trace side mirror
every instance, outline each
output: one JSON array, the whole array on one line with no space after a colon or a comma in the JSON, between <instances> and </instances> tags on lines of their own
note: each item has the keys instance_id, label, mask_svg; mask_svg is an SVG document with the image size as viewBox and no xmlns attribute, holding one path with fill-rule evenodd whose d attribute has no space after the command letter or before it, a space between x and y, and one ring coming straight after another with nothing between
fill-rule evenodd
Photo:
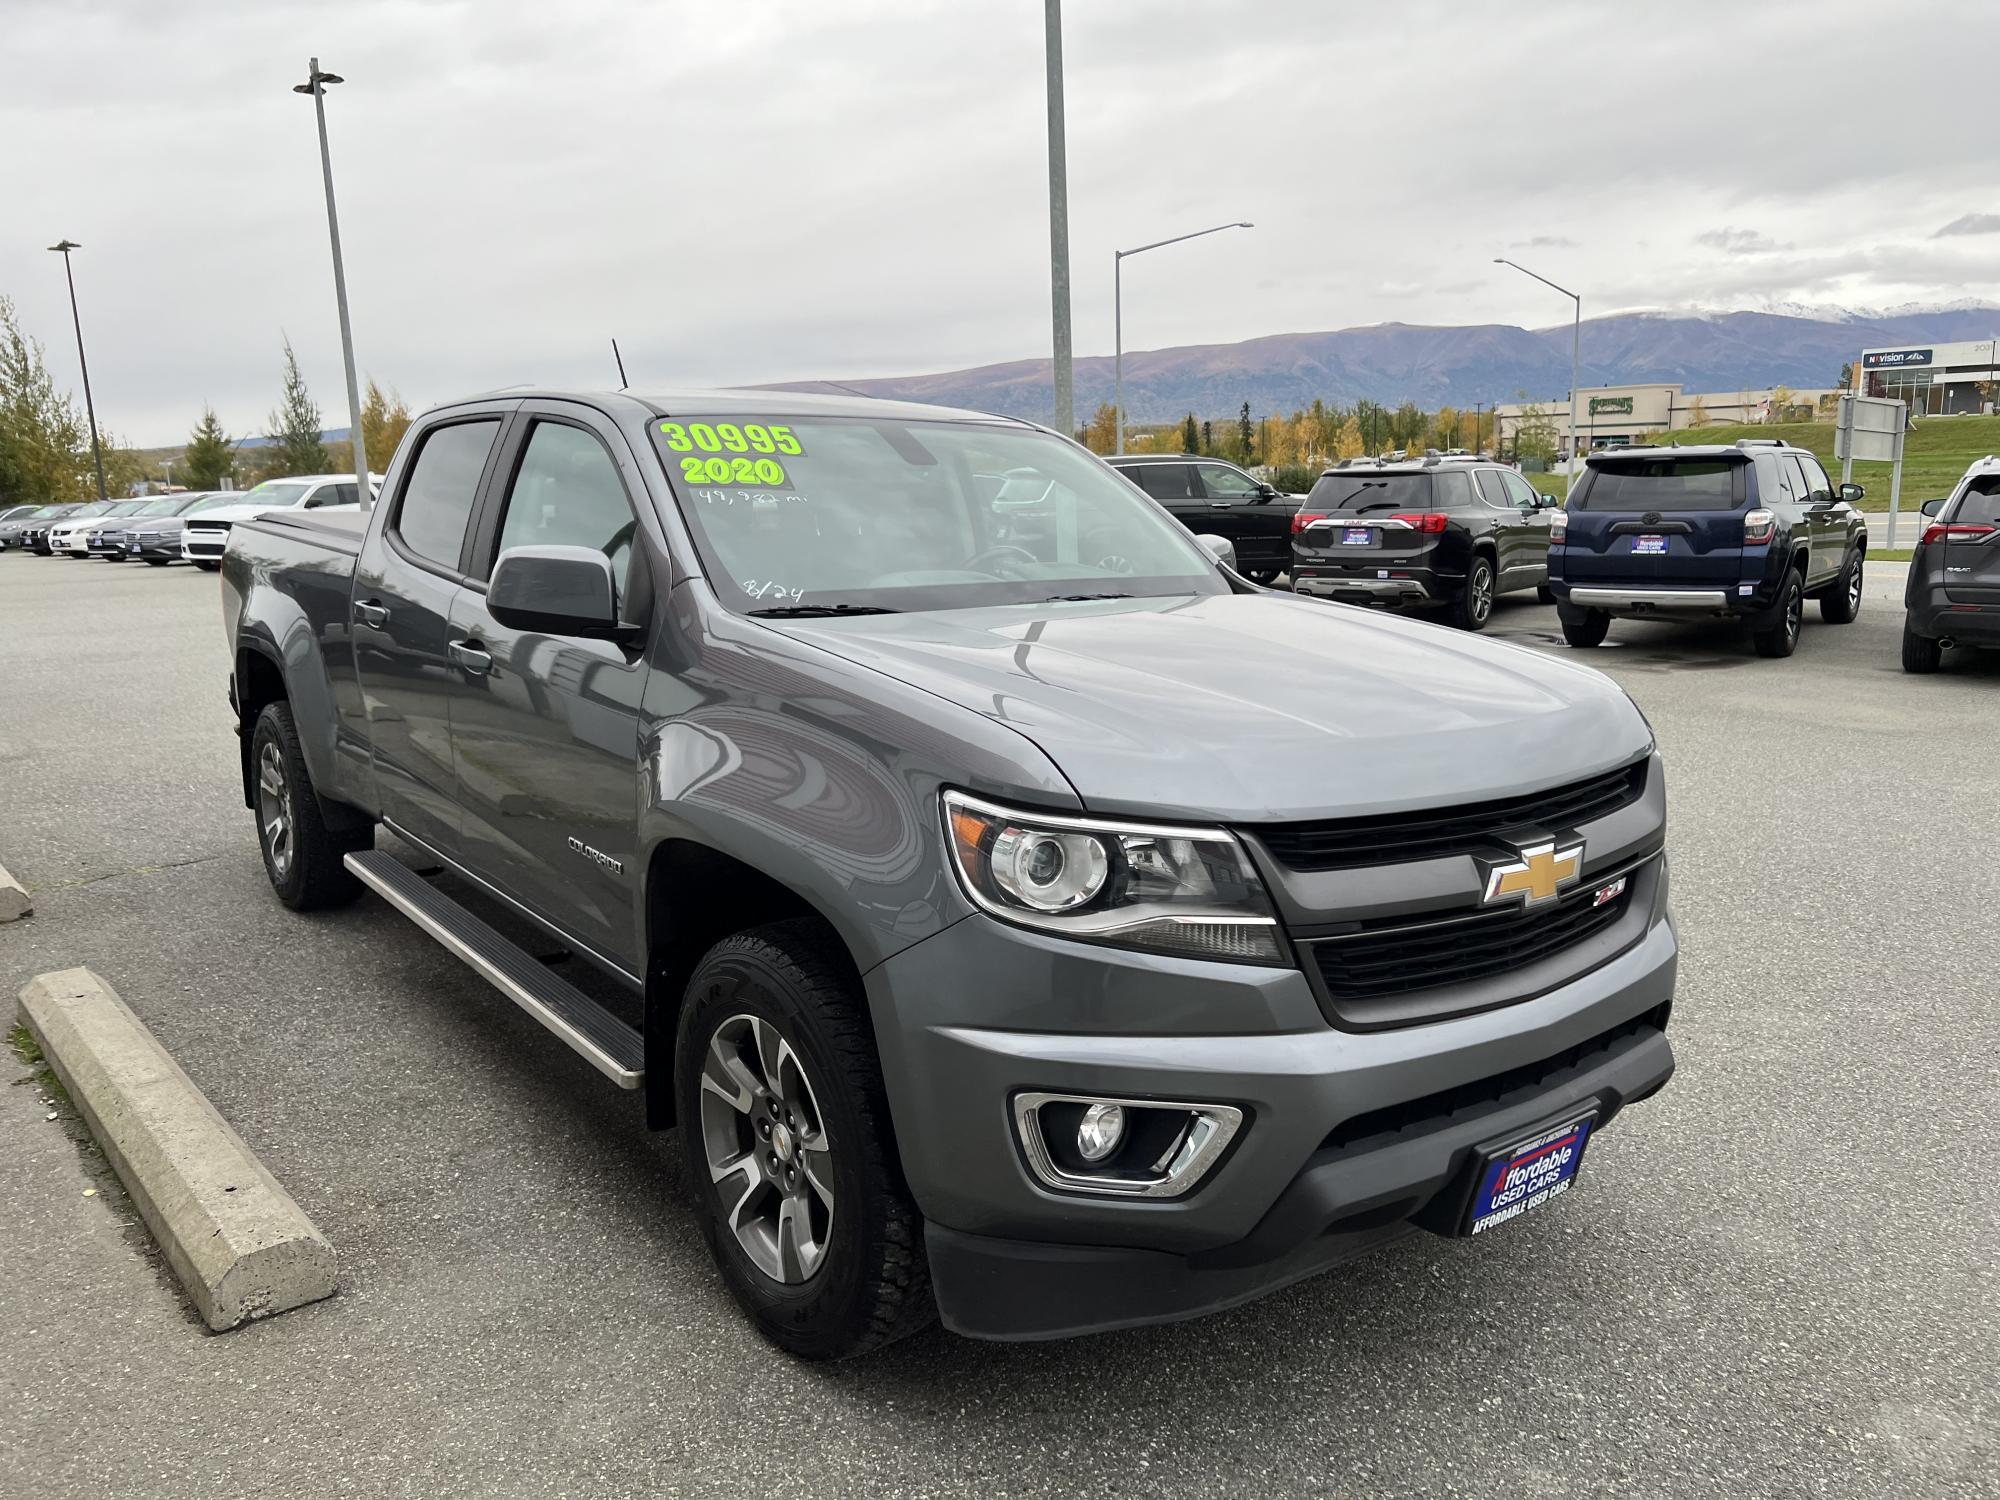
<instances>
[{"instance_id":1,"label":"side mirror","mask_svg":"<svg viewBox=\"0 0 2000 1500\"><path fill-rule=\"evenodd\" d=\"M1266 500L1278 498L1279 492L1274 485L1267 483L1259 483L1258 492L1261 499Z\"/></svg>"},{"instance_id":2,"label":"side mirror","mask_svg":"<svg viewBox=\"0 0 2000 1500\"><path fill-rule=\"evenodd\" d=\"M610 560L600 551L577 546L536 545L511 548L500 555L487 587L487 609L498 623L514 629L553 635L584 636L614 634L618 629L615 580Z\"/></svg>"},{"instance_id":3,"label":"side mirror","mask_svg":"<svg viewBox=\"0 0 2000 1500\"><path fill-rule=\"evenodd\" d=\"M1928 517L1935 517L1939 515L1947 502L1948 497L1939 497L1922 502L1921 513Z\"/></svg>"},{"instance_id":4,"label":"side mirror","mask_svg":"<svg viewBox=\"0 0 2000 1500\"><path fill-rule=\"evenodd\" d=\"M1195 538L1217 563L1234 571L1237 565L1235 549L1229 538L1214 533L1199 533Z\"/></svg>"},{"instance_id":5,"label":"side mirror","mask_svg":"<svg viewBox=\"0 0 2000 1500\"><path fill-rule=\"evenodd\" d=\"M1840 500L1851 503L1860 501L1865 496L1865 489L1862 485L1850 482L1840 484L1838 491L1838 496Z\"/></svg>"}]
</instances>

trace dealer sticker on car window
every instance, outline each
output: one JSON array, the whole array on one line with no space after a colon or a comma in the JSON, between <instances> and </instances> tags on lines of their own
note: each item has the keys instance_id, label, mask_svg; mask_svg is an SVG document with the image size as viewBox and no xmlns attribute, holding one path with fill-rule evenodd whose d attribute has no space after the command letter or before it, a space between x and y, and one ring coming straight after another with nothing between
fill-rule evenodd
<instances>
[{"instance_id":1,"label":"dealer sticker on car window","mask_svg":"<svg viewBox=\"0 0 2000 1500\"><path fill-rule=\"evenodd\" d=\"M660 421L657 428L663 446L672 454L684 481L694 484L782 487L790 481L783 458L803 456L802 444L789 426L757 423Z\"/></svg>"}]
</instances>

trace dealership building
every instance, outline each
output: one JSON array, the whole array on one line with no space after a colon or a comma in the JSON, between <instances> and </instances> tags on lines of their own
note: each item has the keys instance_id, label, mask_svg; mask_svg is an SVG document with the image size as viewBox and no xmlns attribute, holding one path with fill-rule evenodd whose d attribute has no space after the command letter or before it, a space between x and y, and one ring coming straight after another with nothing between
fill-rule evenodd
<instances>
[{"instance_id":1,"label":"dealership building","mask_svg":"<svg viewBox=\"0 0 2000 1500\"><path fill-rule=\"evenodd\" d=\"M1702 424L1763 423L1782 419L1783 414L1774 407L1778 391L1769 389L1687 394L1680 384L1635 384L1582 389L1576 406L1579 443L1584 450L1632 443L1644 434L1682 430ZM1566 394L1535 403L1502 403L1495 407L1495 437L1503 452L1511 452L1520 427L1537 413L1561 446L1567 443L1570 401ZM1816 408L1821 398L1836 393L1820 389L1787 389L1786 406Z\"/></svg>"},{"instance_id":2,"label":"dealership building","mask_svg":"<svg viewBox=\"0 0 2000 1500\"><path fill-rule=\"evenodd\" d=\"M1901 399L1919 414L1991 413L2000 394L2000 362L1996 362L1998 339L1863 350L1856 375L1860 395Z\"/></svg>"}]
</instances>

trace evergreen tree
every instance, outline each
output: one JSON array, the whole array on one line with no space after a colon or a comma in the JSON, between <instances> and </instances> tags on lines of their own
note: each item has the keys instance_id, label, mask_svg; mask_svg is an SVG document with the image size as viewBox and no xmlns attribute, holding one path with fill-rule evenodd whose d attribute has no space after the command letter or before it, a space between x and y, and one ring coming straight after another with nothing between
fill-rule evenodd
<instances>
[{"instance_id":1,"label":"evergreen tree","mask_svg":"<svg viewBox=\"0 0 2000 1500\"><path fill-rule=\"evenodd\" d=\"M221 488L222 480L233 472L234 448L213 410L204 405L203 418L192 431L180 462L181 482L193 490L213 490Z\"/></svg>"},{"instance_id":2,"label":"evergreen tree","mask_svg":"<svg viewBox=\"0 0 2000 1500\"><path fill-rule=\"evenodd\" d=\"M1212 422L1204 419L1201 430L1202 436L1201 451L1205 453L1214 453Z\"/></svg>"},{"instance_id":3,"label":"evergreen tree","mask_svg":"<svg viewBox=\"0 0 2000 1500\"><path fill-rule=\"evenodd\" d=\"M284 340L285 374L280 406L269 415L269 441L261 468L264 478L328 472L332 461L321 439L321 411L311 397L288 339Z\"/></svg>"},{"instance_id":4,"label":"evergreen tree","mask_svg":"<svg viewBox=\"0 0 2000 1500\"><path fill-rule=\"evenodd\" d=\"M12 302L0 296L0 504L59 502L95 498L96 483L87 427L72 398L57 388L46 364L42 344L21 332Z\"/></svg>"},{"instance_id":5,"label":"evergreen tree","mask_svg":"<svg viewBox=\"0 0 2000 1500\"><path fill-rule=\"evenodd\" d=\"M1247 400L1242 404L1239 421L1240 452L1245 462L1249 461L1254 452L1253 441L1253 429L1250 414L1250 406Z\"/></svg>"},{"instance_id":6,"label":"evergreen tree","mask_svg":"<svg viewBox=\"0 0 2000 1500\"><path fill-rule=\"evenodd\" d=\"M1186 416L1182 425L1181 434L1182 453L1191 455L1201 452L1201 433L1194 414L1190 411Z\"/></svg>"}]
</instances>

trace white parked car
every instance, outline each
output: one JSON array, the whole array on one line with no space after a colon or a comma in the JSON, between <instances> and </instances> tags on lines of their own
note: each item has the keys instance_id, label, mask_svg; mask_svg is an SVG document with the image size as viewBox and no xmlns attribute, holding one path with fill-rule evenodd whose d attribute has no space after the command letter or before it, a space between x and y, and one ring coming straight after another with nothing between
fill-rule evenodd
<instances>
[{"instance_id":1,"label":"white parked car","mask_svg":"<svg viewBox=\"0 0 2000 1500\"><path fill-rule=\"evenodd\" d=\"M278 510L301 509L358 510L358 491L354 474L339 475L307 475L268 480L243 493L239 503L206 506L190 515L181 533L181 556L208 571L219 569L233 523ZM371 474L371 489L378 482Z\"/></svg>"},{"instance_id":2,"label":"white parked car","mask_svg":"<svg viewBox=\"0 0 2000 1500\"><path fill-rule=\"evenodd\" d=\"M153 502L148 497L111 503L107 509L86 508L93 510L94 514L72 516L56 523L50 529L48 543L51 554L81 557L88 555L87 537L90 531L100 525L132 515Z\"/></svg>"}]
</instances>

